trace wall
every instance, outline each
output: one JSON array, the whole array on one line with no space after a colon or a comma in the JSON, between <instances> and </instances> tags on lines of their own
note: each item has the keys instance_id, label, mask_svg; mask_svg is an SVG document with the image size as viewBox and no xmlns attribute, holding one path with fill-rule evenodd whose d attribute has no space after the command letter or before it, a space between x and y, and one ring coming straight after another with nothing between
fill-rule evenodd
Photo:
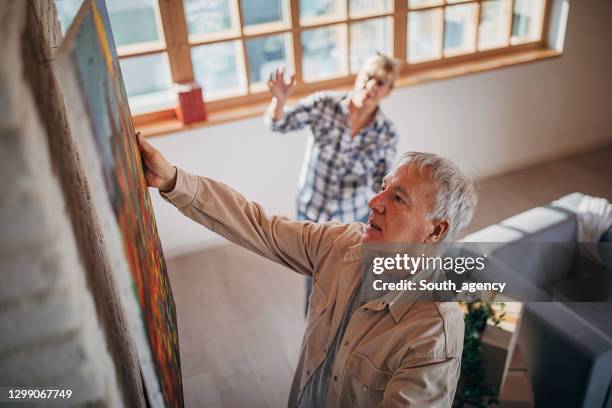
<instances>
[{"instance_id":1,"label":"wall","mask_svg":"<svg viewBox=\"0 0 612 408\"><path fill-rule=\"evenodd\" d=\"M84 266L87 286L92 295L101 325L104 332L108 350L115 364L120 389L127 406L144 406L143 389L138 360L124 309L120 303L119 286L116 281L118 266L111 267L112 260L100 224L109 225L108 221L100 219L93 203L93 189L85 175L86 171L84 161L89 167L89 175L94 174L91 161L80 157L81 147L77 141L74 125L69 126L64 91L58 81L59 69L55 54L58 50L62 40L53 0L29 0L23 48L26 78L30 85L48 138L53 170L59 177L80 256Z\"/></svg>"},{"instance_id":2,"label":"wall","mask_svg":"<svg viewBox=\"0 0 612 408\"><path fill-rule=\"evenodd\" d=\"M57 79L56 53L62 41L53 0L26 0L0 4L0 41L4 58L0 67L0 171L4 186L10 186L11 193L0 197L2 231L0 243L0 265L3 275L3 284L0 288L0 377L0 384L16 386L51 386L70 389L75 393L69 400L74 405L145 407L140 369L129 324L118 293L121 289L116 281L118 266L114 254L124 255L123 248L116 249L105 240L101 225L109 226L109 219L100 219L92 200L95 189L89 184L85 169L92 161L80 157L80 148L69 127L64 95ZM123 271L128 281L124 295L133 298L129 271ZM129 322L140 321L140 316L132 316Z\"/></svg>"},{"instance_id":3,"label":"wall","mask_svg":"<svg viewBox=\"0 0 612 408\"><path fill-rule=\"evenodd\" d=\"M571 1L563 56L559 58L397 89L383 104L384 111L395 123L401 135L400 151L417 150L436 152L450 157L478 177L484 177L603 144L612 138L612 2L600 0ZM192 172L224 181L253 200L260 202L271 212L292 216L294 212L294 197L306 140L306 132L284 135L273 134L265 129L259 117L150 139L173 163ZM221 239L185 218L157 195L153 194L154 205L163 246L167 256L222 243Z\"/></svg>"},{"instance_id":4,"label":"wall","mask_svg":"<svg viewBox=\"0 0 612 408\"><path fill-rule=\"evenodd\" d=\"M72 227L61 185L49 147L48 134L29 82L36 79L25 71L43 67L44 61L35 57L40 40L53 31L52 26L40 24L39 16L53 12L50 1L0 2L0 47L4 56L0 68L0 175L5 191L0 197L0 269L3 275L0 290L0 385L19 387L49 387L72 390L70 404L76 406L122 406L124 401L120 391L121 387L92 295L88 288L87 276ZM50 83L40 82L37 86L48 87Z\"/></svg>"}]
</instances>

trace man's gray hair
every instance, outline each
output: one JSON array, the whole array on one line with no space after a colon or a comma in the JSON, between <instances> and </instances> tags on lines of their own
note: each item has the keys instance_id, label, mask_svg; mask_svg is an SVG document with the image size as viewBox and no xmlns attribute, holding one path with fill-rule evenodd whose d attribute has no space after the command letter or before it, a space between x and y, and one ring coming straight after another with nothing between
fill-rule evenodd
<instances>
[{"instance_id":1,"label":"man's gray hair","mask_svg":"<svg viewBox=\"0 0 612 408\"><path fill-rule=\"evenodd\" d=\"M474 181L465 175L452 161L432 153L412 152L406 152L399 158L398 167L406 165L419 171L422 176L427 176L436 183L436 196L432 211L429 215L430 219L447 220L450 226L442 241L452 241L463 228L468 225L472 218L478 200Z\"/></svg>"}]
</instances>

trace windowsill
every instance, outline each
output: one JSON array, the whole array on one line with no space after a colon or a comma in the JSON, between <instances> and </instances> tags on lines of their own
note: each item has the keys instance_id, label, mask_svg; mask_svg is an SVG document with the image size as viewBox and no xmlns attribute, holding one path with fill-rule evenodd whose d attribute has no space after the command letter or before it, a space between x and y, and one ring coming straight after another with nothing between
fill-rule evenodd
<instances>
[{"instance_id":1,"label":"windowsill","mask_svg":"<svg viewBox=\"0 0 612 408\"><path fill-rule=\"evenodd\" d=\"M463 62L457 62L447 66L425 67L401 76L396 80L396 88L437 80L445 79L507 67L525 63L534 62L557 57L561 55L558 51L547 48L540 48L520 51L497 56L478 59L474 58ZM184 124L176 119L173 109L146 115L136 116L134 122L136 129L146 136L158 136L173 133L179 131L215 125L235 120L253 117L263 114L268 104L268 98L264 101L259 101L235 107L223 107L214 110L210 109L208 113L208 120L190 124ZM339 89L348 89L352 88L353 76L340 82L336 81L330 88ZM300 94L294 95L292 99L296 100L310 92L304 92Z\"/></svg>"}]
</instances>

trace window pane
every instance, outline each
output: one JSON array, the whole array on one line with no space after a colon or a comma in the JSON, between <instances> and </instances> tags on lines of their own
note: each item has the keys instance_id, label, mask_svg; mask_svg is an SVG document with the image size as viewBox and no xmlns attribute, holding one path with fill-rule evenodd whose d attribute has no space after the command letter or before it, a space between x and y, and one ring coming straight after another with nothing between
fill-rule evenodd
<instances>
[{"instance_id":1,"label":"window pane","mask_svg":"<svg viewBox=\"0 0 612 408\"><path fill-rule=\"evenodd\" d=\"M392 4L391 0L378 0L374 1L370 0L349 0L349 12L351 17L357 17L369 14L386 13L392 11Z\"/></svg>"},{"instance_id":2,"label":"window pane","mask_svg":"<svg viewBox=\"0 0 612 408\"><path fill-rule=\"evenodd\" d=\"M313 81L327 79L339 76L347 75L348 71L346 61L346 25L342 24L304 31L301 39L303 56L302 61L303 76L305 81Z\"/></svg>"},{"instance_id":3,"label":"window pane","mask_svg":"<svg viewBox=\"0 0 612 408\"><path fill-rule=\"evenodd\" d=\"M408 62L413 63L437 59L441 57L442 34L442 26L443 16L441 7L431 10L415 12L409 12L408 17Z\"/></svg>"},{"instance_id":4,"label":"window pane","mask_svg":"<svg viewBox=\"0 0 612 408\"><path fill-rule=\"evenodd\" d=\"M272 23L287 22L288 18L287 0L241 0L242 13L243 21L243 25L247 28L255 25Z\"/></svg>"},{"instance_id":5,"label":"window pane","mask_svg":"<svg viewBox=\"0 0 612 408\"><path fill-rule=\"evenodd\" d=\"M114 38L118 47L133 44L151 42L156 42L161 40L160 31L158 24L158 19L156 13L156 6L154 0L135 0L131 1L119 0L106 0L107 5Z\"/></svg>"},{"instance_id":6,"label":"window pane","mask_svg":"<svg viewBox=\"0 0 612 408\"><path fill-rule=\"evenodd\" d=\"M544 0L515 0L514 7L513 21L511 43L516 44L528 42L537 41L541 39L541 34L545 3Z\"/></svg>"},{"instance_id":7,"label":"window pane","mask_svg":"<svg viewBox=\"0 0 612 408\"><path fill-rule=\"evenodd\" d=\"M239 34L237 14L234 8L234 2L229 0L184 0L184 9L187 22L188 32L190 36L211 35L219 36L220 35L228 35Z\"/></svg>"},{"instance_id":8,"label":"window pane","mask_svg":"<svg viewBox=\"0 0 612 408\"><path fill-rule=\"evenodd\" d=\"M424 7L435 6L443 4L443 0L408 0L408 7L411 8L422 8Z\"/></svg>"},{"instance_id":9,"label":"window pane","mask_svg":"<svg viewBox=\"0 0 612 408\"><path fill-rule=\"evenodd\" d=\"M345 4L344 0L300 0L300 24L311 24L323 20L338 19L342 19L346 16Z\"/></svg>"},{"instance_id":10,"label":"window pane","mask_svg":"<svg viewBox=\"0 0 612 408\"><path fill-rule=\"evenodd\" d=\"M444 56L450 56L469 53L475 51L477 9L478 5L474 3L460 5L447 7L445 11Z\"/></svg>"},{"instance_id":11,"label":"window pane","mask_svg":"<svg viewBox=\"0 0 612 408\"><path fill-rule=\"evenodd\" d=\"M250 71L249 74L249 80L252 92L266 88L264 86L270 75L277 68L285 67L288 74L293 71L292 60L290 48L291 40L289 34L280 34L269 36L256 38L247 40L246 44Z\"/></svg>"},{"instance_id":12,"label":"window pane","mask_svg":"<svg viewBox=\"0 0 612 408\"><path fill-rule=\"evenodd\" d=\"M83 2L83 0L55 0L55 3L60 23L61 31L64 36Z\"/></svg>"},{"instance_id":13,"label":"window pane","mask_svg":"<svg viewBox=\"0 0 612 408\"><path fill-rule=\"evenodd\" d=\"M246 84L244 79L240 40L236 40L194 47L191 52L196 81L202 86L205 95L205 99L216 99L224 97L233 96L246 93Z\"/></svg>"},{"instance_id":14,"label":"window pane","mask_svg":"<svg viewBox=\"0 0 612 408\"><path fill-rule=\"evenodd\" d=\"M507 45L510 28L510 0L494 0L490 1L484 1L481 5L481 9L479 31L479 37L478 49L483 50L502 47Z\"/></svg>"},{"instance_id":15,"label":"window pane","mask_svg":"<svg viewBox=\"0 0 612 408\"><path fill-rule=\"evenodd\" d=\"M170 108L175 105L175 100L174 95L171 90L171 77L169 67L167 53L161 53L144 56L120 59L121 72L123 77L130 107L132 114L135 114Z\"/></svg>"},{"instance_id":16,"label":"window pane","mask_svg":"<svg viewBox=\"0 0 612 408\"><path fill-rule=\"evenodd\" d=\"M357 73L366 60L379 52L389 55L391 50L392 30L390 17L384 17L351 24L350 29L350 63L351 73Z\"/></svg>"}]
</instances>

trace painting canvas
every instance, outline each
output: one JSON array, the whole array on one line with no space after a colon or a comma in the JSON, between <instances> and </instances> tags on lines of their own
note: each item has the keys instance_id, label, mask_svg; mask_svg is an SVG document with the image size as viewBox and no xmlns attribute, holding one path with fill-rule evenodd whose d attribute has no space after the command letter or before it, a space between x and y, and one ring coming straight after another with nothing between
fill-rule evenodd
<instances>
[{"instance_id":1,"label":"painting canvas","mask_svg":"<svg viewBox=\"0 0 612 408\"><path fill-rule=\"evenodd\" d=\"M104 237L110 242L120 241L125 269L118 267L119 273L129 274L129 289L123 292L124 297L135 297L136 311L131 314L132 318L141 320L132 326L149 404L175 407L183 405L178 335L174 302L150 198L142 170L142 166L110 24L104 0L86 0L67 34L58 56L63 82L68 84L65 91L68 105L74 105L79 127L75 130L85 149L89 146L89 157L97 164L92 172L97 172L107 203L116 224L117 236ZM124 299L126 305L130 305L130 299Z\"/></svg>"}]
</instances>

